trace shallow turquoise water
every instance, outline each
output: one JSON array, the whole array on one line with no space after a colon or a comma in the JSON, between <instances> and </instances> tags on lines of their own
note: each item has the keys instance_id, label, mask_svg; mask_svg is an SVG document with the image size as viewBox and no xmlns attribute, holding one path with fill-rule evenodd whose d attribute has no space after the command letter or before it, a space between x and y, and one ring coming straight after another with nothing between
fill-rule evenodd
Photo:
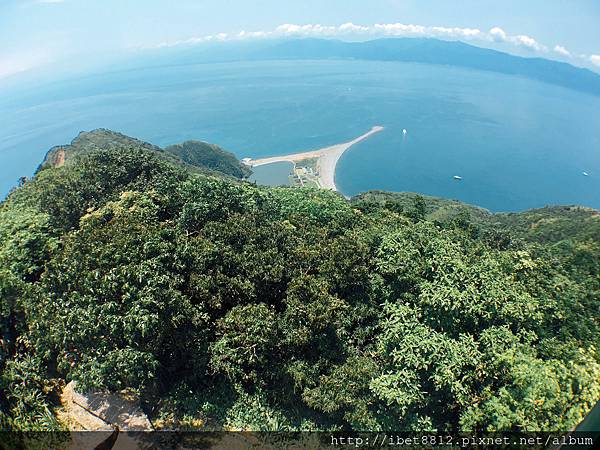
<instances>
[{"instance_id":1,"label":"shallow turquoise water","mask_svg":"<svg viewBox=\"0 0 600 450\"><path fill-rule=\"evenodd\" d=\"M600 208L600 98L517 77L449 67L389 62L339 61L271 61L161 67L93 75L36 88L0 92L0 194L4 195L21 175L31 175L50 146L69 142L79 131L106 127L162 146L192 138L217 143L242 158L296 152L348 141L379 124L387 129L350 149L339 161L335 183L348 196L369 189L409 191L454 198L496 210L518 210L550 204L579 204ZM463 181L454 181L453 175L461 176ZM404 138L401 129L409 131Z\"/></svg>"}]
</instances>

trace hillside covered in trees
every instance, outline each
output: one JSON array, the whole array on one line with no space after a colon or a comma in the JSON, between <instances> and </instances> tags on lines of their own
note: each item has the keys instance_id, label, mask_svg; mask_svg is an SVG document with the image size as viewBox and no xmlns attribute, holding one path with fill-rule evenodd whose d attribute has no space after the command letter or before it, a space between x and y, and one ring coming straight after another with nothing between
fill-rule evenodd
<instances>
[{"instance_id":1,"label":"hillside covered in trees","mask_svg":"<svg viewBox=\"0 0 600 450\"><path fill-rule=\"evenodd\" d=\"M236 159L235 155L215 145L200 141L186 141L182 143L169 146L164 149L155 145L106 129L98 129L88 132L82 132L68 145L56 146L49 151L39 168L57 167L74 162L77 157L96 150L112 150L119 151L124 148L142 150L153 153L160 158L195 173L220 176L226 175L238 178L247 178L251 173L251 169Z\"/></svg>"},{"instance_id":2,"label":"hillside covered in trees","mask_svg":"<svg viewBox=\"0 0 600 450\"><path fill-rule=\"evenodd\" d=\"M75 379L81 389L136 390L156 427L270 430L407 430L445 432L460 430L566 430L575 427L600 398L599 312L600 302L600 212L578 208L552 208L509 214L495 214L455 202L409 194L367 193L348 201L335 192L311 189L260 187L242 180L237 163L210 148L196 153L193 144L161 149L145 143L110 139L110 132L102 132L103 140L84 143L50 163L43 164L34 178L12 191L0 207L0 420L3 429L58 429L63 427L54 414L64 382Z\"/></svg>"}]
</instances>

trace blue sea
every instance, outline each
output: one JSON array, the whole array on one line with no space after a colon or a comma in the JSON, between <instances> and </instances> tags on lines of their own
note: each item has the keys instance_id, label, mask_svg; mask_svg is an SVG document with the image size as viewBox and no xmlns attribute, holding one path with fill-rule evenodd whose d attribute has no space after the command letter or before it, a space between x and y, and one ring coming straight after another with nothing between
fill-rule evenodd
<instances>
[{"instance_id":1,"label":"blue sea","mask_svg":"<svg viewBox=\"0 0 600 450\"><path fill-rule=\"evenodd\" d=\"M353 147L341 157L336 173L336 183L343 194L352 195L369 190L410 191L455 199L497 211L513 211L553 204L577 204L600 209L600 98L519 77L452 67L406 63L346 60L319 61L277 61L158 66L141 69L92 74L35 87L0 88L0 196L4 196L22 175L30 177L50 147L70 142L80 131L104 127L163 146L191 139L213 142L243 158L267 156L314 149L351 140L379 124L386 129Z\"/></svg>"}]
</instances>

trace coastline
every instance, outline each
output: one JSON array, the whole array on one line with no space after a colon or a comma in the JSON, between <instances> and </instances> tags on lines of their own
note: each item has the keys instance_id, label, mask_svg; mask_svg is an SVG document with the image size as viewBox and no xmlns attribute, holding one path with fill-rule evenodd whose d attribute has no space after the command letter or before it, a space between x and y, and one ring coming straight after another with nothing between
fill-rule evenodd
<instances>
[{"instance_id":1,"label":"coastline","mask_svg":"<svg viewBox=\"0 0 600 450\"><path fill-rule=\"evenodd\" d=\"M294 163L311 158L317 158L318 177L318 181L321 188L337 191L337 187L335 184L335 172L337 164L343 153L356 144L383 130L383 126L373 126L369 131L351 141L345 143L337 144L319 149L305 152L257 159L246 158L241 161L252 167L286 161Z\"/></svg>"}]
</instances>

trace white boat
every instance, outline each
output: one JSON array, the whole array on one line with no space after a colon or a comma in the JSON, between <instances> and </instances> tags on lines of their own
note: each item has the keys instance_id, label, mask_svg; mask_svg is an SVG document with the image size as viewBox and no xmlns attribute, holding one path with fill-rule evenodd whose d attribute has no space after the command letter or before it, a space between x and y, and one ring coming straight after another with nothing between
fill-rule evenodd
<instances>
[{"instance_id":1,"label":"white boat","mask_svg":"<svg viewBox=\"0 0 600 450\"><path fill-rule=\"evenodd\" d=\"M407 130L405 129L402 130L403 136L405 136L407 134Z\"/></svg>"},{"instance_id":2,"label":"white boat","mask_svg":"<svg viewBox=\"0 0 600 450\"><path fill-rule=\"evenodd\" d=\"M456 180L462 180L462 177L457 175L455 175L452 177Z\"/></svg>"},{"instance_id":3,"label":"white boat","mask_svg":"<svg viewBox=\"0 0 600 450\"><path fill-rule=\"evenodd\" d=\"M588 173L584 171L585 172L582 172L583 175L587 177L588 176L590 175Z\"/></svg>"}]
</instances>

